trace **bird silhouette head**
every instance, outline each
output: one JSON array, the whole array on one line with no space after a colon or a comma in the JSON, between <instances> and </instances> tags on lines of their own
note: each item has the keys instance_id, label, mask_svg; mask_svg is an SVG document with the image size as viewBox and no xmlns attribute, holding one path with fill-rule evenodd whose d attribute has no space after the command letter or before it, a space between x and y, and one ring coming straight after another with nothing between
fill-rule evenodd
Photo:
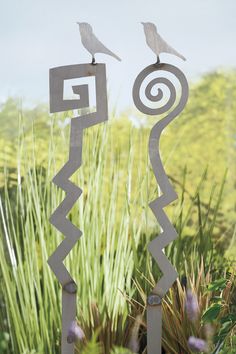
<instances>
[{"instance_id":1,"label":"bird silhouette head","mask_svg":"<svg viewBox=\"0 0 236 354\"><path fill-rule=\"evenodd\" d=\"M142 26L143 25L145 33L147 30L148 32L153 31L157 32L155 31L157 31L156 25L154 23L148 22L141 22Z\"/></svg>"},{"instance_id":2,"label":"bird silhouette head","mask_svg":"<svg viewBox=\"0 0 236 354\"><path fill-rule=\"evenodd\" d=\"M90 32L91 33L93 31L91 25L85 22L77 22L77 23L79 26L80 32L83 33L88 32L86 33Z\"/></svg>"}]
</instances>

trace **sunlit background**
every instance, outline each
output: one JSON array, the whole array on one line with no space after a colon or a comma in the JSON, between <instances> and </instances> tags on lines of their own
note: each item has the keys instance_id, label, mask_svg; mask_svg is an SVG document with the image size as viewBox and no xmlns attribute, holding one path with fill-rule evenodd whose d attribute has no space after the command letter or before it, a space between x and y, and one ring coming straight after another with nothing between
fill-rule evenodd
<instances>
[{"instance_id":1,"label":"sunlit background","mask_svg":"<svg viewBox=\"0 0 236 354\"><path fill-rule=\"evenodd\" d=\"M9 96L20 96L26 104L48 101L48 68L56 66L87 62L91 60L90 56L81 45L79 31L75 21L88 22L92 25L97 36L112 50L122 58L121 64L109 56L97 55L98 61L107 63L108 79L111 99L110 104L116 104L119 109L132 106L131 91L133 80L141 68L155 61L154 55L146 45L142 28L141 21L150 21L156 24L159 32L167 41L187 58L187 63L172 56L162 55L162 60L168 60L179 65L190 79L194 80L207 71L227 67L234 67L236 62L236 49L235 44L236 23L235 19L236 5L235 0L200 0L196 1L182 0L147 0L125 0L115 1L103 0L99 1L89 0L84 1L80 0L45 0L37 1L25 0L17 1L10 0L1 2L0 9L0 41L1 45L0 66L0 101Z\"/></svg>"},{"instance_id":2,"label":"sunlit background","mask_svg":"<svg viewBox=\"0 0 236 354\"><path fill-rule=\"evenodd\" d=\"M146 298L162 274L147 249L148 242L161 233L160 227L148 204L160 194L148 156L148 141L151 128L160 117L150 117L138 112L132 100L132 89L135 78L142 69L157 60L146 44L141 22L154 22L163 38L187 58L186 62L168 54L161 54L161 60L176 65L186 74L190 88L189 102L183 111L164 131L161 138L160 152L166 173L178 196L177 200L166 207L165 211L179 236L165 248L165 254L180 275L162 302L163 314L162 348L165 354L190 354L196 351L218 354L235 354L236 342L236 181L236 15L236 0L230 0L116 0L39 0L1 0L0 11L0 282L0 354L60 354L61 320L61 286L46 262L64 236L50 224L49 218L64 198L64 191L52 184L52 179L68 159L70 123L74 113L70 111L56 114L49 114L49 67L91 62L91 57L82 46L77 21L90 23L99 39L122 58L122 62L101 54L97 55L97 61L106 63L108 82L109 106L109 121L85 130L83 141L83 164L70 179L84 191L68 216L72 223L83 231L83 235L66 259L65 264L78 285L77 308L77 329L80 333L75 354L145 354L147 332L146 323ZM71 80L65 83L66 96L71 94ZM90 96L90 108L94 109L95 97ZM75 84L88 83L86 78L81 80Z\"/></svg>"}]
</instances>

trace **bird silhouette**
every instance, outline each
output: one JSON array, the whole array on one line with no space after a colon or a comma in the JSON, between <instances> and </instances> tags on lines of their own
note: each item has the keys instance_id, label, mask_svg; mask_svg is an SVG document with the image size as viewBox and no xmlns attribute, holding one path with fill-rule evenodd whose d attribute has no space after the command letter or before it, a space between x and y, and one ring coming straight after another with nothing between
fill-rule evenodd
<instances>
[{"instance_id":1,"label":"bird silhouette","mask_svg":"<svg viewBox=\"0 0 236 354\"><path fill-rule=\"evenodd\" d=\"M158 33L155 24L149 22L143 23L145 22L140 22L143 24L145 36L146 36L146 42L147 44L157 56L157 63L161 62L160 61L159 56L162 53L167 53L172 54L182 59L182 60L186 60L186 58L169 45Z\"/></svg>"},{"instance_id":2,"label":"bird silhouette","mask_svg":"<svg viewBox=\"0 0 236 354\"><path fill-rule=\"evenodd\" d=\"M92 64L95 64L95 54L98 53L103 53L111 56L120 61L122 60L115 54L102 44L93 32L92 26L90 24L83 22L77 22L80 31L81 39L83 45L92 56Z\"/></svg>"}]
</instances>

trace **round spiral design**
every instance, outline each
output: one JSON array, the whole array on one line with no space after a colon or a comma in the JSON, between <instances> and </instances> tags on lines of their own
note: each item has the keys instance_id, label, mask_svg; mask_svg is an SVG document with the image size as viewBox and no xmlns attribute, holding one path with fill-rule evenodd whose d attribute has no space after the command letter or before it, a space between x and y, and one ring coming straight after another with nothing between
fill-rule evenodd
<instances>
[{"instance_id":1,"label":"round spiral design","mask_svg":"<svg viewBox=\"0 0 236 354\"><path fill-rule=\"evenodd\" d=\"M177 237L177 233L164 211L165 207L175 200L177 196L169 180L164 168L161 158L159 148L159 143L161 135L166 126L183 110L188 98L188 84L183 72L176 67L169 64L155 64L147 67L137 76L133 88L133 99L136 106L142 113L149 115L158 115L167 112L167 115L156 123L151 130L149 140L149 154L150 160L156 180L160 188L162 195L153 200L149 205L157 220L162 230L160 234L149 243L148 248L152 256L157 263L162 275L152 292L148 297L147 306L147 351L151 354L161 353L162 331L162 317L161 300L172 286L177 277L177 272L163 252L163 249L167 246ZM166 72L173 74L178 81L181 87L181 95L177 97L177 88L169 79L161 76L153 79L145 86L144 95L152 103L160 102L160 107L154 108L149 107L142 101L140 93L142 84L149 74L159 71ZM168 89L170 94L166 103L161 106L161 101L164 95L164 90L159 87L156 94L152 94L152 88L161 85L165 85Z\"/></svg>"},{"instance_id":2,"label":"round spiral design","mask_svg":"<svg viewBox=\"0 0 236 354\"><path fill-rule=\"evenodd\" d=\"M184 75L181 70L174 66L169 64L154 64L147 67L139 73L135 81L133 88L133 99L136 107L143 113L149 115L158 115L166 112L171 109L174 105L176 100L176 88L174 84L168 78L162 77L155 78L150 81L147 85L145 89L145 97L151 102L155 103L160 101L163 97L163 90L159 87L156 94L152 94L152 89L157 85L163 84L169 89L170 95L167 102L163 106L155 108L152 108L143 103L140 96L141 86L148 75L154 72L159 71L164 71L168 72L172 74L177 78L181 85L182 91L179 103L174 109L176 115L180 113L184 106L187 100L188 94L188 84L186 79Z\"/></svg>"}]
</instances>

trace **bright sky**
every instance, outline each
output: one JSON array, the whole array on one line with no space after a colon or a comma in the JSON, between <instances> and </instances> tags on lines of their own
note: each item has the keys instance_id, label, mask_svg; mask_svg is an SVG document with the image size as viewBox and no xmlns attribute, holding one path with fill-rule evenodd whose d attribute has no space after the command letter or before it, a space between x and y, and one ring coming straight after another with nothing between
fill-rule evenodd
<instances>
[{"instance_id":1,"label":"bright sky","mask_svg":"<svg viewBox=\"0 0 236 354\"><path fill-rule=\"evenodd\" d=\"M88 62L92 59L81 45L79 30L75 22L80 21L88 22L92 25L97 36L108 47L123 59L121 63L107 56L101 55L97 56L98 61L107 63L108 84L111 104L116 104L119 109L133 105L131 93L133 82L138 73L146 66L154 62L155 58L150 49L146 46L141 21L155 22L159 32L167 41L187 58L187 63L169 55L162 55L162 59L178 65L186 74L188 78L193 79L198 77L207 71L219 68L236 67L236 0L119 0L115 1L109 0L1 0L0 13L0 102L10 95L23 97L24 101L32 103L48 101L48 71L50 67Z\"/></svg>"}]
</instances>

